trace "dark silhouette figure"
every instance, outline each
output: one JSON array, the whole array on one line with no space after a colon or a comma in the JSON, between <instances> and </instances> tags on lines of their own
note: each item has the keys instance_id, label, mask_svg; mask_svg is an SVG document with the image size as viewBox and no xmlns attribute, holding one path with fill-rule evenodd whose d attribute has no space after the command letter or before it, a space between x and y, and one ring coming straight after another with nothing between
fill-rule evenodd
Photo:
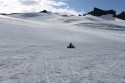
<instances>
[{"instance_id":1,"label":"dark silhouette figure","mask_svg":"<svg viewBox=\"0 0 125 83\"><path fill-rule=\"evenodd\" d=\"M67 45L67 48L75 48L75 47L71 42L68 47Z\"/></svg>"}]
</instances>

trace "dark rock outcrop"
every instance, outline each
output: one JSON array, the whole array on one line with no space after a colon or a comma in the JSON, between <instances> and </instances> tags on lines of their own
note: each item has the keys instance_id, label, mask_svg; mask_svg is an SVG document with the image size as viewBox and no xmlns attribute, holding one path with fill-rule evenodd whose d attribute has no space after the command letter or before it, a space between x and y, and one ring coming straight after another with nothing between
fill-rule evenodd
<instances>
[{"instance_id":1,"label":"dark rock outcrop","mask_svg":"<svg viewBox=\"0 0 125 83\"><path fill-rule=\"evenodd\" d=\"M121 14L117 15L115 16L120 19L125 20L125 14L124 10Z\"/></svg>"},{"instance_id":2,"label":"dark rock outcrop","mask_svg":"<svg viewBox=\"0 0 125 83\"><path fill-rule=\"evenodd\" d=\"M14 15L12 13L10 14L5 13L1 13L1 15Z\"/></svg>"},{"instance_id":3,"label":"dark rock outcrop","mask_svg":"<svg viewBox=\"0 0 125 83\"><path fill-rule=\"evenodd\" d=\"M96 16L100 16L104 15L111 14L115 17L116 15L116 11L112 10L102 10L98 8L93 8L95 9L87 14L90 14Z\"/></svg>"},{"instance_id":4,"label":"dark rock outcrop","mask_svg":"<svg viewBox=\"0 0 125 83\"><path fill-rule=\"evenodd\" d=\"M82 16L80 13L79 16Z\"/></svg>"},{"instance_id":5,"label":"dark rock outcrop","mask_svg":"<svg viewBox=\"0 0 125 83\"><path fill-rule=\"evenodd\" d=\"M83 16L86 16L88 14L83 14Z\"/></svg>"},{"instance_id":6,"label":"dark rock outcrop","mask_svg":"<svg viewBox=\"0 0 125 83\"><path fill-rule=\"evenodd\" d=\"M1 15L7 15L9 14L3 13L0 14Z\"/></svg>"},{"instance_id":7,"label":"dark rock outcrop","mask_svg":"<svg viewBox=\"0 0 125 83\"><path fill-rule=\"evenodd\" d=\"M68 17L68 15L61 15L64 17Z\"/></svg>"},{"instance_id":8,"label":"dark rock outcrop","mask_svg":"<svg viewBox=\"0 0 125 83\"><path fill-rule=\"evenodd\" d=\"M40 13L48 13L48 11L46 10L42 10L44 11L40 11Z\"/></svg>"}]
</instances>

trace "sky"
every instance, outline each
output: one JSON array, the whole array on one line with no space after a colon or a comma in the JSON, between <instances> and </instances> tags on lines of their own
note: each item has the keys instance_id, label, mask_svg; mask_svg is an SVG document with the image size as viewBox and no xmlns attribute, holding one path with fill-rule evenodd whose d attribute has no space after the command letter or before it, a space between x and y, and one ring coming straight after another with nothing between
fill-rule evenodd
<instances>
[{"instance_id":1,"label":"sky","mask_svg":"<svg viewBox=\"0 0 125 83\"><path fill-rule=\"evenodd\" d=\"M86 12L91 12L89 11L93 10L94 6L95 7L106 10L114 9L117 13L122 13L120 12L125 11L125 0L70 0L66 2L68 3L67 4L71 7L76 9L75 10L79 11L83 11L82 10Z\"/></svg>"},{"instance_id":2,"label":"sky","mask_svg":"<svg viewBox=\"0 0 125 83\"><path fill-rule=\"evenodd\" d=\"M80 13L85 13L90 11L93 10L94 7L100 8L105 10L109 9L113 9L117 11L117 13L119 13L124 10L125 10L125 0L0 0L0 12L3 13L13 13L20 12L18 13L23 12L38 12L44 10L44 9L55 13L67 14L71 14L78 15Z\"/></svg>"}]
</instances>

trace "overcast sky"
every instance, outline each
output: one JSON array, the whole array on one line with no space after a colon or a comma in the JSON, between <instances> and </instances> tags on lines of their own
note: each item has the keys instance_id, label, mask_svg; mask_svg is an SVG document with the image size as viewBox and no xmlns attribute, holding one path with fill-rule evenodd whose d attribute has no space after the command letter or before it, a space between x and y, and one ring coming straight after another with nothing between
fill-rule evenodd
<instances>
[{"instance_id":1,"label":"overcast sky","mask_svg":"<svg viewBox=\"0 0 125 83\"><path fill-rule=\"evenodd\" d=\"M8 13L23 12L36 12L46 9L46 10L58 13L69 14L78 14L79 12L70 7L66 2L68 1L66 0L0 0L0 12L3 13Z\"/></svg>"}]
</instances>

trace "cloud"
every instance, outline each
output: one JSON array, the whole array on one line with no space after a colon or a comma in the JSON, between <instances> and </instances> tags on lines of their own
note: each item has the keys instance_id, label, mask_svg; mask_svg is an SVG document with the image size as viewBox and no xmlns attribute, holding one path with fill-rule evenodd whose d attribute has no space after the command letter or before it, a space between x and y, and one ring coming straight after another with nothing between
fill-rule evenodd
<instances>
[{"instance_id":1,"label":"cloud","mask_svg":"<svg viewBox=\"0 0 125 83\"><path fill-rule=\"evenodd\" d=\"M33 5L38 4L40 0L17 0L23 5Z\"/></svg>"},{"instance_id":2,"label":"cloud","mask_svg":"<svg viewBox=\"0 0 125 83\"><path fill-rule=\"evenodd\" d=\"M71 8L62 0L63 1L59 0L61 1L57 0L0 0L0 12L4 13L8 13L21 12L38 12L45 9L52 12L56 13L67 14L73 14L77 15L76 14L78 15L79 12L78 12ZM63 9L62 7L63 5Z\"/></svg>"}]
</instances>

